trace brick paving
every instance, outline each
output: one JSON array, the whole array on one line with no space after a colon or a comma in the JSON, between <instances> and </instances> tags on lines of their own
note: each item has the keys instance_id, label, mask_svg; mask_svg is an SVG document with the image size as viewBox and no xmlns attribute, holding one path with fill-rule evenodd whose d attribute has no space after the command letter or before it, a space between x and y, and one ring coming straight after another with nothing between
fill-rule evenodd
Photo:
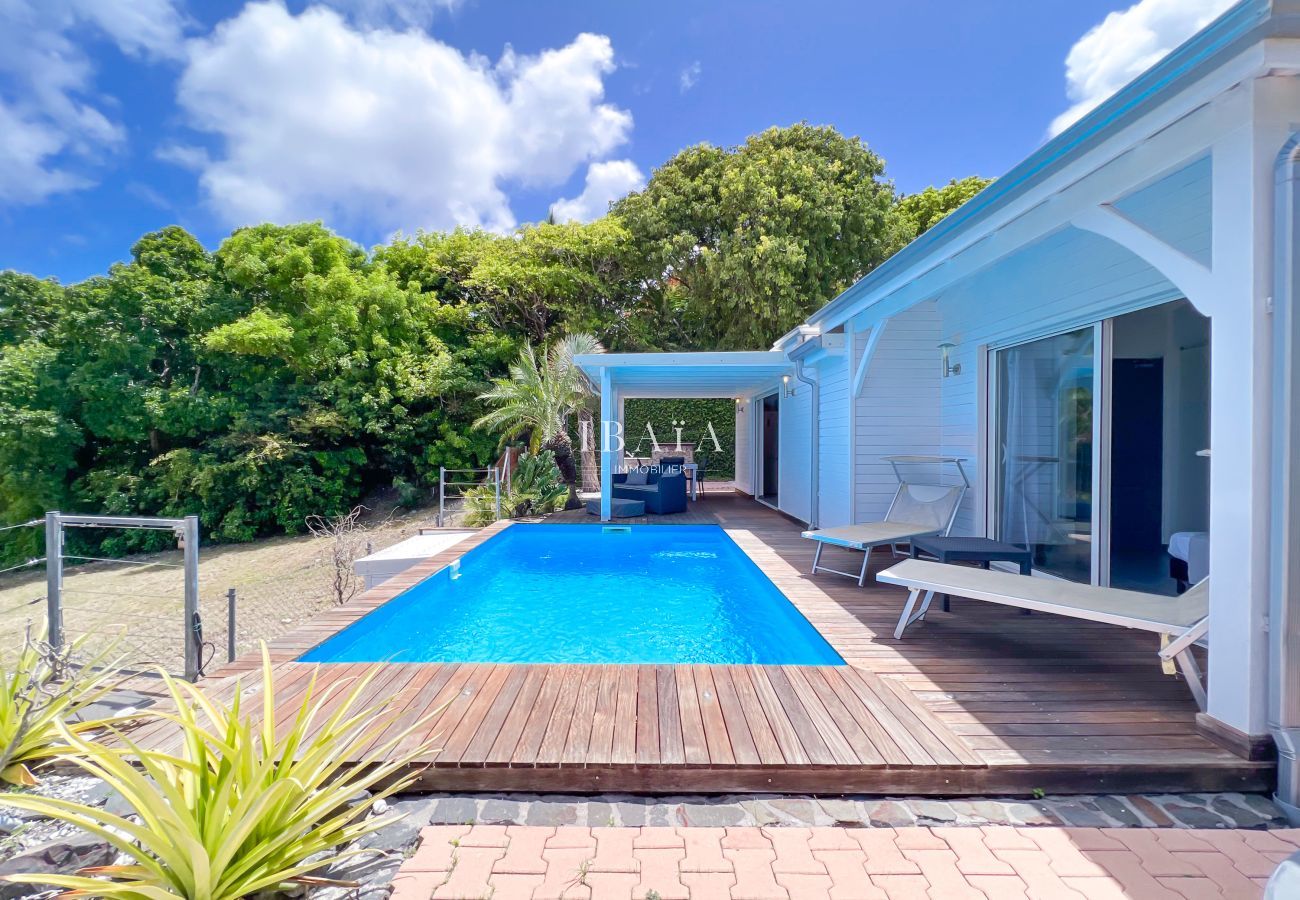
<instances>
[{"instance_id":1,"label":"brick paving","mask_svg":"<svg viewBox=\"0 0 1300 900\"><path fill-rule=\"evenodd\" d=\"M1260 831L1243 830L985 826L981 827L633 827L438 825L422 829L419 846L394 877L392 900L517 900L714 900L814 900L898 900L902 898L996 900L1025 897L1046 900L1237 898L1260 898L1271 869L1300 847L1300 829Z\"/></svg>"}]
</instances>

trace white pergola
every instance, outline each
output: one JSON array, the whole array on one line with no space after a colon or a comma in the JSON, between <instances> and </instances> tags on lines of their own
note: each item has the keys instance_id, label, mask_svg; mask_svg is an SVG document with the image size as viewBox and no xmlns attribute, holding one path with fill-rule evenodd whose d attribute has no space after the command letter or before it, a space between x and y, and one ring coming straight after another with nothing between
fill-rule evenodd
<instances>
[{"instance_id":1,"label":"white pergola","mask_svg":"<svg viewBox=\"0 0 1300 900\"><path fill-rule=\"evenodd\" d=\"M622 438L619 411L621 401L630 398L702 398L723 397L746 398L780 383L781 378L792 372L792 365L783 353L778 351L748 352L620 353L581 355L575 360L599 391L601 408L601 521L611 519L612 477L621 462Z\"/></svg>"}]
</instances>

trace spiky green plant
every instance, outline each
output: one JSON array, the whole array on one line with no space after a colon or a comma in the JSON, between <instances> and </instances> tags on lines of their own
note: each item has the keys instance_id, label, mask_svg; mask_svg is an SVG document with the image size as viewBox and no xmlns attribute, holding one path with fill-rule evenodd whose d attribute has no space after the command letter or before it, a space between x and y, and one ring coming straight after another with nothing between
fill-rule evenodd
<instances>
[{"instance_id":1,"label":"spiky green plant","mask_svg":"<svg viewBox=\"0 0 1300 900\"><path fill-rule=\"evenodd\" d=\"M82 654L86 635L57 649L46 643L44 632L34 633L29 629L25 635L23 646L11 668L0 668L0 781L22 786L34 786L37 780L32 770L35 765L56 756L66 743L60 725L74 735L85 734L104 727L116 719L81 719L81 714L116 685L117 666L111 659L112 645L93 655Z\"/></svg>"},{"instance_id":2,"label":"spiky green plant","mask_svg":"<svg viewBox=\"0 0 1300 900\"><path fill-rule=\"evenodd\" d=\"M603 347L593 335L574 333L559 339L540 357L531 345L525 345L516 363L510 366L508 378L495 380L492 388L479 397L495 408L474 422L474 427L502 431L505 439L529 434L531 450L547 449L554 454L555 461L569 490L570 507L577 506L577 467L569 434L570 421L575 414L591 405L593 392L589 381L575 361L576 356L603 352Z\"/></svg>"},{"instance_id":3,"label":"spiky green plant","mask_svg":"<svg viewBox=\"0 0 1300 900\"><path fill-rule=\"evenodd\" d=\"M139 821L66 800L29 794L3 796L0 802L55 818L94 834L136 861L130 865L91 867L73 875L10 875L8 881L64 887L77 896L201 900L233 900L299 883L321 883L309 874L361 851L339 851L341 847L396 820L397 816L364 818L375 801L407 786L416 774L402 771L432 747L422 740L398 749L428 722L425 718L380 739L401 712L388 701L358 709L360 697L381 667L374 668L348 688L337 684L317 693L315 674L290 720L277 720L271 662L263 647L261 716L244 714L237 689L229 706L211 699L189 684L164 676L176 711L165 715L180 731L181 743L176 755L141 748L119 734L120 747L92 742L65 728L66 758L103 781L123 797ZM372 789L376 792L362 803L354 799Z\"/></svg>"}]
</instances>

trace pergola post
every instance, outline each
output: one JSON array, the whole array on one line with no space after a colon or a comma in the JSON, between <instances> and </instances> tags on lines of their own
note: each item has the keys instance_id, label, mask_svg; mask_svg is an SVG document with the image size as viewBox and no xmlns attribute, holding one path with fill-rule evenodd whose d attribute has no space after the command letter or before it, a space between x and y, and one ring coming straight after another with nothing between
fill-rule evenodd
<instances>
[{"instance_id":1,"label":"pergola post","mask_svg":"<svg viewBox=\"0 0 1300 900\"><path fill-rule=\"evenodd\" d=\"M600 377L600 401L601 417L600 428L601 478L600 517L602 522L610 521L612 517L612 490L614 469L618 461L616 442L621 436L616 433L615 401L611 369L603 366Z\"/></svg>"}]
</instances>

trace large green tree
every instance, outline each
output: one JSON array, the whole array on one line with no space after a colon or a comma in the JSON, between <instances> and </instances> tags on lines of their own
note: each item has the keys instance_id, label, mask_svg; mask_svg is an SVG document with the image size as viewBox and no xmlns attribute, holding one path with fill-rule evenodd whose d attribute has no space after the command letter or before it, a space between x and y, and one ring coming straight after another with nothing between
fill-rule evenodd
<instances>
[{"instance_id":1,"label":"large green tree","mask_svg":"<svg viewBox=\"0 0 1300 900\"><path fill-rule=\"evenodd\" d=\"M613 214L624 222L652 272L646 289L660 295L658 330L664 343L691 349L762 349L884 259L897 243L892 187L884 179L884 162L859 139L845 137L833 128L800 124L786 128L771 128L728 150L703 143L682 151L653 173L645 189L614 204Z\"/></svg>"},{"instance_id":2,"label":"large green tree","mask_svg":"<svg viewBox=\"0 0 1300 900\"><path fill-rule=\"evenodd\" d=\"M961 179L955 179L940 187L928 187L918 193L901 197L895 211L900 224L900 236L904 242L911 240L928 230L941 220L961 206L990 184L991 180L976 175Z\"/></svg>"}]
</instances>

